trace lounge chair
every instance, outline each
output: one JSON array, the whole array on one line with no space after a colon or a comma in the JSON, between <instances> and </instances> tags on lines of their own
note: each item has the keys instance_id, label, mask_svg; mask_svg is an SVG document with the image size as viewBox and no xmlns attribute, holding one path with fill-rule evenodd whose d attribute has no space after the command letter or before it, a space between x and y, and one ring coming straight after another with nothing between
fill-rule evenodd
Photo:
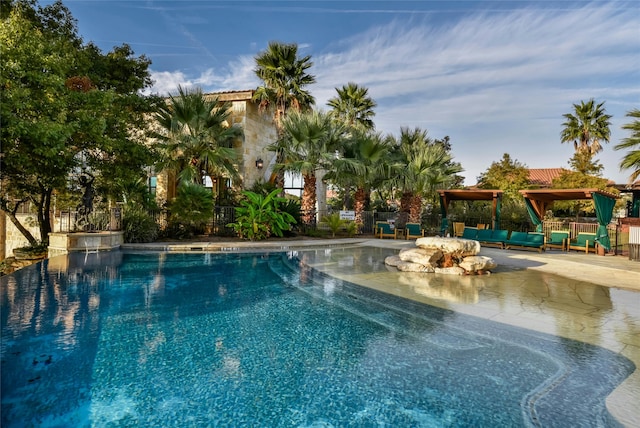
<instances>
[{"instance_id":1,"label":"lounge chair","mask_svg":"<svg viewBox=\"0 0 640 428\"><path fill-rule=\"evenodd\" d=\"M563 251L568 248L569 235L569 231L552 231L549 239L545 241L545 249L552 248L558 248Z\"/></svg>"},{"instance_id":2,"label":"lounge chair","mask_svg":"<svg viewBox=\"0 0 640 428\"><path fill-rule=\"evenodd\" d=\"M405 239L418 238L419 238L424 236L424 232L420 224L418 223L406 223L405 228Z\"/></svg>"},{"instance_id":3,"label":"lounge chair","mask_svg":"<svg viewBox=\"0 0 640 428\"><path fill-rule=\"evenodd\" d=\"M539 252L543 251L545 246L543 233L532 232L530 233L513 231L508 239L505 244L507 249L514 249L518 248L527 249L535 249Z\"/></svg>"},{"instance_id":4,"label":"lounge chair","mask_svg":"<svg viewBox=\"0 0 640 428\"><path fill-rule=\"evenodd\" d=\"M482 245L489 246L498 246L503 249L508 237L509 231L507 230L495 229L497 230L487 229L480 229L477 233L477 239Z\"/></svg>"},{"instance_id":5,"label":"lounge chair","mask_svg":"<svg viewBox=\"0 0 640 428\"><path fill-rule=\"evenodd\" d=\"M574 250L584 251L586 253L592 252L596 253L596 244L595 240L596 234L594 233L589 233L581 232L576 236L575 240L569 241L568 244L567 251Z\"/></svg>"},{"instance_id":6,"label":"lounge chair","mask_svg":"<svg viewBox=\"0 0 640 428\"><path fill-rule=\"evenodd\" d=\"M457 237L462 237L465 227L465 223L461 222L454 222L453 224L454 236Z\"/></svg>"},{"instance_id":7,"label":"lounge chair","mask_svg":"<svg viewBox=\"0 0 640 428\"><path fill-rule=\"evenodd\" d=\"M466 239L476 240L477 236L478 230L477 228L469 227L465 227L462 235L461 238Z\"/></svg>"},{"instance_id":8,"label":"lounge chair","mask_svg":"<svg viewBox=\"0 0 640 428\"><path fill-rule=\"evenodd\" d=\"M381 223L378 223L379 232L378 237L381 239L390 237L394 239L397 239L397 229L391 227L391 224L383 222L379 222Z\"/></svg>"}]
</instances>

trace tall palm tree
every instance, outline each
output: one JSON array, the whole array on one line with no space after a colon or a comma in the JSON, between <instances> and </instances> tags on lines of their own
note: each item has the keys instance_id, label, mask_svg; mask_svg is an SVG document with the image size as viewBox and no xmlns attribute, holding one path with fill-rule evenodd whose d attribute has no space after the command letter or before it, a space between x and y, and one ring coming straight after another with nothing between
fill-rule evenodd
<instances>
[{"instance_id":1,"label":"tall palm tree","mask_svg":"<svg viewBox=\"0 0 640 428\"><path fill-rule=\"evenodd\" d=\"M626 138L619 144L614 147L615 150L629 150L620 163L620 168L625 170L628 169L632 170L631 174L629 178L629 182L632 183L640 177L640 110L636 108L628 112L626 116L634 119L633 121L622 126L622 128L631 132L630 136Z\"/></svg>"},{"instance_id":2,"label":"tall palm tree","mask_svg":"<svg viewBox=\"0 0 640 428\"><path fill-rule=\"evenodd\" d=\"M242 135L242 129L228 125L231 104L226 102L221 103L215 98L207 100L200 89L189 90L179 87L177 96L170 95L167 105L161 107L155 117L161 130L154 135L161 141L160 148L164 156L161 167L177 174L179 182L191 182L202 185L204 174L212 178L222 176L238 179L239 175L235 167L236 154L232 147L234 139Z\"/></svg>"},{"instance_id":3,"label":"tall palm tree","mask_svg":"<svg viewBox=\"0 0 640 428\"><path fill-rule=\"evenodd\" d=\"M373 130L375 126L372 118L375 114L374 109L377 105L375 101L368 96L368 89L365 87L361 87L354 83L350 82L340 89L336 88L338 95L330 99L327 104L332 109L330 113L335 119L340 121L351 127L359 127L366 130Z\"/></svg>"},{"instance_id":4,"label":"tall palm tree","mask_svg":"<svg viewBox=\"0 0 640 428\"><path fill-rule=\"evenodd\" d=\"M325 178L333 181L340 185L348 191L351 187L355 188L354 204L355 218L356 223L363 223L363 215L373 184L379 176L383 175L388 165L386 161L390 148L387 140L378 134L361 130L352 132L342 147L342 153L333 160L330 168Z\"/></svg>"},{"instance_id":5,"label":"tall palm tree","mask_svg":"<svg viewBox=\"0 0 640 428\"><path fill-rule=\"evenodd\" d=\"M268 44L268 48L255 57L256 67L254 71L257 77L261 79L264 84L256 89L252 100L259 102L259 107L263 112L272 107L275 126L278 134L278 138L282 138L282 120L286 115L288 110L301 111L309 110L315 103L315 99L305 87L316 82L315 76L306 72L312 65L311 56L298 57L298 44L289 44L272 41ZM284 170L273 174L270 181L280 188L284 187ZM276 154L276 163L284 163L283 154L280 149Z\"/></svg>"},{"instance_id":6,"label":"tall palm tree","mask_svg":"<svg viewBox=\"0 0 640 428\"><path fill-rule=\"evenodd\" d=\"M305 111L315 104L315 99L305 87L316 82L315 76L308 74L307 70L313 65L310 55L298 57L298 44L289 44L277 42L270 42L267 49L255 56L256 68L254 72L265 84L256 89L253 97L254 101L259 101L261 109L265 110L272 106L274 110L274 118L277 127L280 127L281 121L286 114L287 110L292 109L299 111Z\"/></svg>"},{"instance_id":7,"label":"tall palm tree","mask_svg":"<svg viewBox=\"0 0 640 428\"><path fill-rule=\"evenodd\" d=\"M575 114L569 113L562 116L566 119L563 125L563 129L561 133L561 143L569 142L573 142L575 151L578 152L587 152L593 156L602 150L601 140L608 143L610 136L610 120L612 116L605 113L604 102L596 104L594 100L592 99L585 103L583 100L580 104L573 104Z\"/></svg>"},{"instance_id":8,"label":"tall palm tree","mask_svg":"<svg viewBox=\"0 0 640 428\"><path fill-rule=\"evenodd\" d=\"M408 222L421 222L422 198L454 178L462 169L459 164L452 161L452 156L443 143L435 142L427 137L427 132L415 127L413 131L402 127L400 138L393 152L394 163L393 168L393 180L402 193L400 203L400 211L408 214Z\"/></svg>"},{"instance_id":9,"label":"tall palm tree","mask_svg":"<svg viewBox=\"0 0 640 428\"><path fill-rule=\"evenodd\" d=\"M316 172L328 165L336 150L340 146L344 131L343 127L333 122L329 115L323 112L315 111L302 112L292 111L282 119L283 135L277 142L268 148L282 153L282 161L275 165L276 171L286 171L303 175L303 189L301 204L302 221L306 224L311 224L315 221L317 196L316 191Z\"/></svg>"}]
</instances>

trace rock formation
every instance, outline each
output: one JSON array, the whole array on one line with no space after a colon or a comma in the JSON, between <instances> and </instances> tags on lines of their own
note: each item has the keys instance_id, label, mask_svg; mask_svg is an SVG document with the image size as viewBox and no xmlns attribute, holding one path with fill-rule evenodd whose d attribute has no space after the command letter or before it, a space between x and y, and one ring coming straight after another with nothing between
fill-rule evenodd
<instances>
[{"instance_id":1,"label":"rock formation","mask_svg":"<svg viewBox=\"0 0 640 428\"><path fill-rule=\"evenodd\" d=\"M409 248L401 250L397 256L390 256L385 259L385 264L394 267L403 272L417 272L451 274L457 275L489 273L491 269L496 268L497 264L492 258L478 255L481 248L480 243L474 240L458 238L432 237L416 238L416 248Z\"/></svg>"}]
</instances>

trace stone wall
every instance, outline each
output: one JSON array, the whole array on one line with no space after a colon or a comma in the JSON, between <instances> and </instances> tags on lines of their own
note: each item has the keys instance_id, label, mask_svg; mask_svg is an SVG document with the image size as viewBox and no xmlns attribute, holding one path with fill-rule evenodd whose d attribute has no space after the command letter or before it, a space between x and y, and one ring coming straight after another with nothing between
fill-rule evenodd
<instances>
[{"instance_id":1,"label":"stone wall","mask_svg":"<svg viewBox=\"0 0 640 428\"><path fill-rule=\"evenodd\" d=\"M5 224L5 237L4 241L5 249L5 257L9 257L13 256L13 249L23 247L29 245L28 241L9 219L6 219ZM29 225L35 223L35 215L31 214L17 214L16 216L20 221L38 241L40 237L40 231L38 225Z\"/></svg>"}]
</instances>

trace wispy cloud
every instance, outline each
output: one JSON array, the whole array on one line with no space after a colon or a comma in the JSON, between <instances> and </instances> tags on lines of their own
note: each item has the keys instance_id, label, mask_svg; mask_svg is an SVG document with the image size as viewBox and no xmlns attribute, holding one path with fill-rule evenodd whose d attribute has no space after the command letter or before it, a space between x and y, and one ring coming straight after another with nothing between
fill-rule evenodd
<instances>
[{"instance_id":1,"label":"wispy cloud","mask_svg":"<svg viewBox=\"0 0 640 428\"><path fill-rule=\"evenodd\" d=\"M397 134L401 126L428 128L433 137L451 136L455 157L466 169L467 183L474 182L476 176L506 152L532 167L565 167L573 148L559 142L563 114L571 111L573 103L592 98L606 102L607 111L614 116L612 127L612 145L626 136L620 128L626 112L640 104L640 9L622 10L619 3L594 3L573 10L523 9L507 12L473 14L454 22L437 22L429 15L393 21L383 26L376 26L347 40L334 41L328 53L326 47L315 47L321 54L311 52L317 83L311 90L323 109L327 100L335 95L335 88L352 81L366 87L378 104L376 123L380 131ZM199 76L186 77L180 73L154 73L155 92L166 92L183 79L208 91L255 88L259 83L253 74L254 62L251 56L234 59L225 70L209 70ZM617 168L621 154L607 147L600 157L609 176L622 177Z\"/></svg>"}]
</instances>

